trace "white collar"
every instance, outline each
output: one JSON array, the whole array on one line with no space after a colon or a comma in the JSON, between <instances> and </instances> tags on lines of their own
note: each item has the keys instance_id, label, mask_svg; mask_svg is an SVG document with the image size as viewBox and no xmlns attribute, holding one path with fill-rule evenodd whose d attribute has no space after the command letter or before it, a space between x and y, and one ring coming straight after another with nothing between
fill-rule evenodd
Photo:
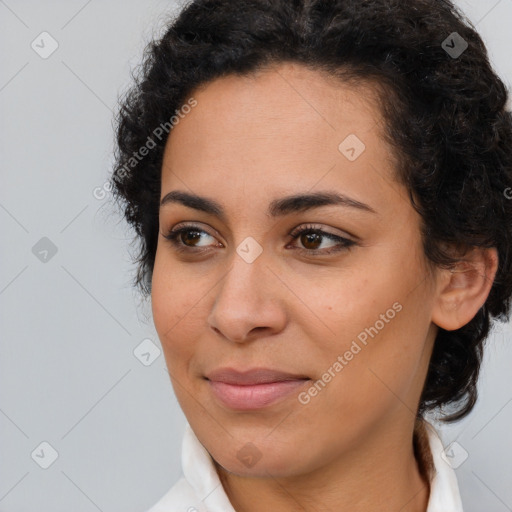
<instances>
[{"instance_id":1,"label":"white collar","mask_svg":"<svg viewBox=\"0 0 512 512\"><path fill-rule=\"evenodd\" d=\"M195 512L236 512L229 500L221 483L210 454L200 442L188 423L186 423L182 446L181 462L184 476L147 512L168 512L172 511ZM434 427L425 421L428 434L429 444L435 471L431 484L430 495L427 512L463 512L457 480L454 470L442 457L443 445Z\"/></svg>"},{"instance_id":2,"label":"white collar","mask_svg":"<svg viewBox=\"0 0 512 512\"><path fill-rule=\"evenodd\" d=\"M426 421L423 421L428 433L430 450L433 460L435 473L431 482L430 496L426 512L463 512L461 499L456 475L454 469L443 458L444 448L441 440L434 427Z\"/></svg>"}]
</instances>

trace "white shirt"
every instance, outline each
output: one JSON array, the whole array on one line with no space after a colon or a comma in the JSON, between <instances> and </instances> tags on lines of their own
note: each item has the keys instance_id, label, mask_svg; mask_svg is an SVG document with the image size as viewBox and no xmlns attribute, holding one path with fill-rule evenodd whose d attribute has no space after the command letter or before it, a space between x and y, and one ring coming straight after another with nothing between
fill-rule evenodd
<instances>
[{"instance_id":1,"label":"white shirt","mask_svg":"<svg viewBox=\"0 0 512 512\"><path fill-rule=\"evenodd\" d=\"M210 454L200 442L187 422L182 444L182 454L181 458L183 475L173 486L148 512L236 512L229 500L220 481ZM443 449L442 443L434 427L425 421L431 454L435 472L432 478L427 512L463 512L459 490L455 472L441 456Z\"/></svg>"}]
</instances>

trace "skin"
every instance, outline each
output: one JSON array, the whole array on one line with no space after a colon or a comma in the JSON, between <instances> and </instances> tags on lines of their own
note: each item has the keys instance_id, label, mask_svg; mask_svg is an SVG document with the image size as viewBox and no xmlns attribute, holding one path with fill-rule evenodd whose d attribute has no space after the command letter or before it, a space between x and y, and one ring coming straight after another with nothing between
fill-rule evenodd
<instances>
[{"instance_id":1,"label":"skin","mask_svg":"<svg viewBox=\"0 0 512 512\"><path fill-rule=\"evenodd\" d=\"M298 64L285 63L245 77L229 76L212 81L192 94L199 104L173 128L166 145L162 169L161 198L174 189L205 196L220 202L226 213L226 220L173 202L161 207L159 236L152 285L153 316L177 399L198 438L212 456L224 487L237 512L282 511L384 510L406 512L426 511L430 487L419 471L412 444L414 421L437 328L455 329L467 323L485 301L496 271L497 257L495 249L473 251L455 272L430 268L425 260L420 235L420 218L411 205L404 187L393 180L394 162L392 149L383 141L380 111L371 87L346 85ZM307 375L306 392L348 349L359 334L378 320L397 302L402 308L308 404L300 404L296 393L276 405L248 412L233 411L217 401L204 377L211 370L228 365L242 370L258 366ZM284 195L333 190L371 206L375 213L340 205L324 206L275 218L265 214L270 201ZM350 247L325 255L337 243L325 237L315 240L304 236L291 240L290 231L305 224L357 242ZM164 234L186 221L205 231L196 239L180 238L186 250L180 253ZM356 134L367 148L355 161L349 161L337 148L349 134ZM251 264L244 260L235 250L249 236L264 250ZM237 451L250 441L262 457L250 468L237 458ZM196 246L207 250L199 256L194 250ZM309 247L310 255L299 251Z\"/></svg>"}]
</instances>

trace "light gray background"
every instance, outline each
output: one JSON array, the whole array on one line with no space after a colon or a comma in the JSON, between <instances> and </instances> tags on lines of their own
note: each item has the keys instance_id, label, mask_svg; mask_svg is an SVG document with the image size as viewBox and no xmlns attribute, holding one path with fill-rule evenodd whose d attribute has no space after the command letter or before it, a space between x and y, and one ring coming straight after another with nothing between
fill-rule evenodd
<instances>
[{"instance_id":1,"label":"light gray background","mask_svg":"<svg viewBox=\"0 0 512 512\"><path fill-rule=\"evenodd\" d=\"M103 199L95 198L109 177L113 144L112 113L119 95L130 83L130 69L140 61L142 49L151 38L161 32L168 14L180 7L173 1L68 1L0 0L0 37L3 61L0 71L0 160L2 184L0 191L1 255L0 280L0 512L142 512L156 502L180 476L181 439L185 420L173 394L162 354L146 367L133 353L145 338L160 346L152 323L150 304L142 303L131 288L130 242L133 235L112 211L107 193ZM456 469L466 512L502 512L512 509L512 445L511 324L501 325L489 341L480 384L480 399L473 413L464 421L441 430L445 447L454 441L456 458L469 457ZM494 65L509 87L512 80L511 47L512 0L466 0L459 3L485 39ZM58 42L58 49L44 60L30 45L45 30ZM31 249L45 236L58 248L56 254L41 262ZM47 442L58 452L58 459L46 470L38 465L50 461L50 450L40 443Z\"/></svg>"}]
</instances>

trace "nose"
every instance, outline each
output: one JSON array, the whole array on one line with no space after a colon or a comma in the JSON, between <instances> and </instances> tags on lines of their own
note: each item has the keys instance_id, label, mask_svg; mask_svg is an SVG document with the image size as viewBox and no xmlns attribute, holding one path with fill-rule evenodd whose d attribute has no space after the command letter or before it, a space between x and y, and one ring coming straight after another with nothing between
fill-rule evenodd
<instances>
[{"instance_id":1,"label":"nose","mask_svg":"<svg viewBox=\"0 0 512 512\"><path fill-rule=\"evenodd\" d=\"M215 333L232 342L241 343L253 340L261 336L268 336L282 331L286 324L286 309L284 303L286 288L268 264L262 253L254 262L248 263L235 252L230 269L215 289L216 295L211 311L208 317L208 324Z\"/></svg>"}]
</instances>

